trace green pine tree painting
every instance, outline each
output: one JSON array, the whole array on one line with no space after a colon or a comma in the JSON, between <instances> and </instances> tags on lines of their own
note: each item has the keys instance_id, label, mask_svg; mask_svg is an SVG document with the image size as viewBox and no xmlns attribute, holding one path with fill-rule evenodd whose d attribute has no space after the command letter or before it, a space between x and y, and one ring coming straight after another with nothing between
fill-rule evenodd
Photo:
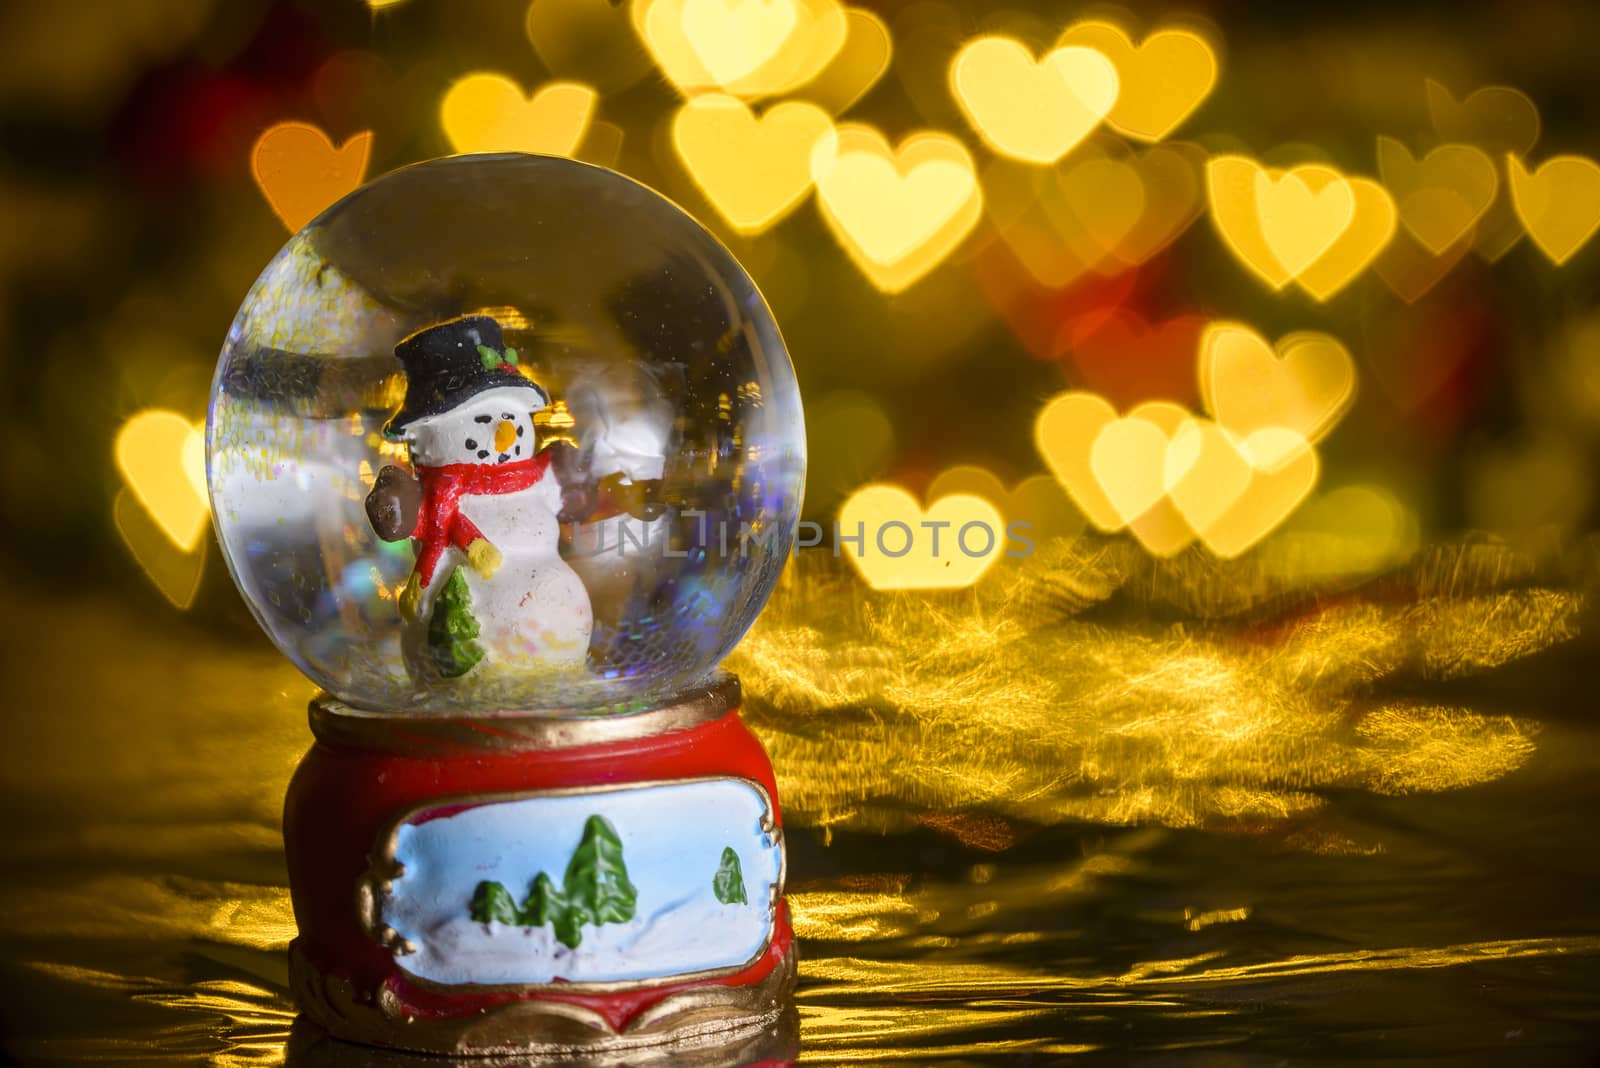
<instances>
[{"instance_id":1,"label":"green pine tree painting","mask_svg":"<svg viewBox=\"0 0 1600 1068\"><path fill-rule=\"evenodd\" d=\"M475 921L484 923L493 922L511 925L520 923L520 912L512 896L500 882L483 881L478 884L470 908L471 915Z\"/></svg>"},{"instance_id":2,"label":"green pine tree painting","mask_svg":"<svg viewBox=\"0 0 1600 1068\"><path fill-rule=\"evenodd\" d=\"M572 949L580 945L582 925L620 924L634 919L638 892L628 877L620 839L612 823L598 814L588 817L579 844L569 862L560 888L544 871L535 878L520 909L514 906L510 894L500 882L479 882L468 910L474 921L552 927L558 941Z\"/></svg>"},{"instance_id":3,"label":"green pine tree painting","mask_svg":"<svg viewBox=\"0 0 1600 1068\"><path fill-rule=\"evenodd\" d=\"M735 903L744 904L748 902L738 855L731 847L725 847L722 854L720 866L713 878L713 890L718 901L725 905Z\"/></svg>"},{"instance_id":4,"label":"green pine tree painting","mask_svg":"<svg viewBox=\"0 0 1600 1068\"><path fill-rule=\"evenodd\" d=\"M481 630L470 609L470 593L461 570L456 568L444 585L434 606L428 629L428 647L430 655L442 677L453 678L466 674L484 657L484 651L474 640Z\"/></svg>"}]
</instances>

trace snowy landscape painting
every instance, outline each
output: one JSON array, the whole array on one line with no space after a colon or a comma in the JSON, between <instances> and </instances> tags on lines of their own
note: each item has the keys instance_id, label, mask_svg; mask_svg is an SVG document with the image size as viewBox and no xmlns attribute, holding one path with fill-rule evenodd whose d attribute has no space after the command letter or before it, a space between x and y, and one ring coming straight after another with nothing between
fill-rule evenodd
<instances>
[{"instance_id":1,"label":"snowy landscape painting","mask_svg":"<svg viewBox=\"0 0 1600 1068\"><path fill-rule=\"evenodd\" d=\"M485 985L612 982L666 977L741 966L761 954L771 938L773 889L782 875L779 843L764 828L770 818L765 792L740 779L710 779L598 792L548 794L486 803L399 827L394 858L404 867L382 904L383 921L417 948L395 959L406 972L433 983Z\"/></svg>"}]
</instances>

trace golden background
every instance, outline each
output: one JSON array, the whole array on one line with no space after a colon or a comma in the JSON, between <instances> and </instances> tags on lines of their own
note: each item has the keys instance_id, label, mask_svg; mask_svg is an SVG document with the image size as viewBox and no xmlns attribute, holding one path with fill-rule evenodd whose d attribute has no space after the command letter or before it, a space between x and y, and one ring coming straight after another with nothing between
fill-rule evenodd
<instances>
[{"instance_id":1,"label":"golden background","mask_svg":"<svg viewBox=\"0 0 1600 1068\"><path fill-rule=\"evenodd\" d=\"M666 193L728 243L774 307L808 402L807 520L1026 519L1039 535L1028 558L987 557L953 579L916 556L900 570L818 549L801 554L731 662L778 769L802 962L797 1012L803 1063L1590 1063L1600 1047L1600 918L1595 911L1594 469L1600 425L1600 146L1592 121L1600 11L1581 3L1112 6L924 1L850 6L811 0L403 0L386 4L276 0L75 0L12 5L0 14L0 491L7 728L0 782L9 810L0 894L0 1046L15 1063L313 1064L291 1045L284 950L292 934L278 823L283 786L303 749L309 684L261 637L212 545L195 447L220 339L251 281L296 227L364 178L440 154L509 148L566 154L614 167Z\"/></svg>"}]
</instances>

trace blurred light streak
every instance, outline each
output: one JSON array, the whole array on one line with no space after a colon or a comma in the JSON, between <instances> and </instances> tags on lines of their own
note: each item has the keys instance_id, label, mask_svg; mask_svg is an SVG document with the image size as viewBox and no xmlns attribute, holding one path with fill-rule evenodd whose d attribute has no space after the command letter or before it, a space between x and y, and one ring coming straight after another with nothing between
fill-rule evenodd
<instances>
[{"instance_id":1,"label":"blurred light streak","mask_svg":"<svg viewBox=\"0 0 1600 1068\"><path fill-rule=\"evenodd\" d=\"M917 961L887 961L856 958L811 958L811 976L817 981L797 995L801 1003L820 1001L845 989L857 992L890 989L929 998L958 994L968 998L985 994L1001 996L1026 990L1030 993L1088 991L1117 987L1222 984L1310 975L1438 968L1492 961L1600 952L1600 937L1581 935L1483 941L1439 946L1401 946L1323 954L1306 954L1254 964L1206 967L1216 954L1142 963L1123 973L1074 976L1042 972L1015 965L980 963L929 968Z\"/></svg>"},{"instance_id":2,"label":"blurred light streak","mask_svg":"<svg viewBox=\"0 0 1600 1068\"><path fill-rule=\"evenodd\" d=\"M1185 928L1190 931L1198 931L1210 926L1220 923L1240 922L1248 919L1251 911L1248 907L1202 911L1185 909Z\"/></svg>"},{"instance_id":3,"label":"blurred light streak","mask_svg":"<svg viewBox=\"0 0 1600 1068\"><path fill-rule=\"evenodd\" d=\"M872 830L905 828L920 811L971 811L1037 823L1073 820L1195 826L1219 820L1267 824L1321 807L1320 791L1363 788L1395 793L1455 789L1503 777L1531 757L1536 736L1521 720L1433 703L1370 699L1377 679L1462 677L1532 655L1574 635L1583 597L1544 589L1495 589L1495 583L1518 580L1506 549L1435 554L1414 566L1419 601L1337 601L1306 611L1268 642L1241 641L1229 625L1195 623L1226 605L1232 612L1320 580L1315 575L1285 575L1286 549L1270 567L1248 561L1207 563L1202 555L1152 563L1131 545L1044 542L1025 568L995 568L964 594L885 594L837 585L836 562L806 554L729 664L758 698L749 713L774 757L787 806L797 820ZM1181 607L1191 622L1136 631L1114 630L1072 616L1120 591L1122 599L1159 597ZM826 628L815 617L821 603L828 604Z\"/></svg>"},{"instance_id":4,"label":"blurred light streak","mask_svg":"<svg viewBox=\"0 0 1600 1068\"><path fill-rule=\"evenodd\" d=\"M174 938L278 952L286 949L296 930L287 887L214 881L174 875L117 873L92 875L45 895L32 888L9 891L1 929L12 937L25 937L32 929L69 930L78 938L136 939L151 942Z\"/></svg>"}]
</instances>

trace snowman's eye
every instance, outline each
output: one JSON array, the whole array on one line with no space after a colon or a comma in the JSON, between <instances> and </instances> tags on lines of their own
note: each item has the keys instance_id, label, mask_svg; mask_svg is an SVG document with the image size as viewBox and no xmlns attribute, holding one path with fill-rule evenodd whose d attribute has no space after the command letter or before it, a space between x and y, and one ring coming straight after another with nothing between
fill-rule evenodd
<instances>
[{"instance_id":1,"label":"snowman's eye","mask_svg":"<svg viewBox=\"0 0 1600 1068\"><path fill-rule=\"evenodd\" d=\"M488 415L482 415L475 417L475 422L482 424L489 424L492 420L492 416Z\"/></svg>"},{"instance_id":2,"label":"snowman's eye","mask_svg":"<svg viewBox=\"0 0 1600 1068\"><path fill-rule=\"evenodd\" d=\"M470 450L476 450L478 447L476 440L470 438L465 440L465 447Z\"/></svg>"}]
</instances>

